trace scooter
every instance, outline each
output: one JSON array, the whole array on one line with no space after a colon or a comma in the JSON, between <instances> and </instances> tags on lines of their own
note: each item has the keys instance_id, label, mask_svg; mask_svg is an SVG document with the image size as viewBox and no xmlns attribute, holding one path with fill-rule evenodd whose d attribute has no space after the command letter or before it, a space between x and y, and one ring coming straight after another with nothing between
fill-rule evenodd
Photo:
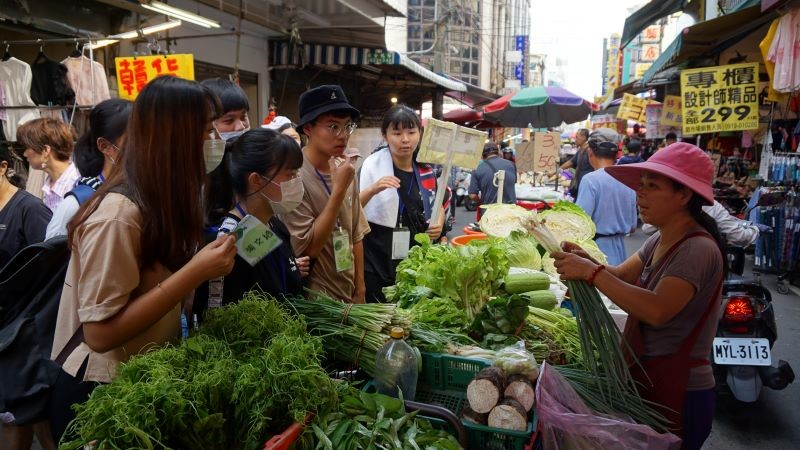
<instances>
[{"instance_id":1,"label":"scooter","mask_svg":"<svg viewBox=\"0 0 800 450\"><path fill-rule=\"evenodd\" d=\"M475 211L478 206L478 202L472 200L469 196L468 190L471 179L471 174L468 172L461 171L458 175L456 187L456 206L464 206L467 211Z\"/></svg>"},{"instance_id":2,"label":"scooter","mask_svg":"<svg viewBox=\"0 0 800 450\"><path fill-rule=\"evenodd\" d=\"M787 361L779 360L777 366L773 366L771 351L777 337L777 329L770 291L760 283L760 278L747 279L741 278L744 268L744 249L740 247L728 247L730 271L728 278L723 282L722 297L722 307L716 335L713 341L711 359L718 390L726 386L738 401L751 403L758 399L763 385L775 390L782 390L794 381L795 374Z\"/></svg>"}]
</instances>

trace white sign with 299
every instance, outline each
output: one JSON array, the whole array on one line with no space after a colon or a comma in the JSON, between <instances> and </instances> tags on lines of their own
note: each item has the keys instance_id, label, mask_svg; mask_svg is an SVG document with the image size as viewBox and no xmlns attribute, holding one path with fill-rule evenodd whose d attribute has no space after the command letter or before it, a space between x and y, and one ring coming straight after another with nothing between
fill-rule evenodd
<instances>
[{"instance_id":1,"label":"white sign with 299","mask_svg":"<svg viewBox=\"0 0 800 450\"><path fill-rule=\"evenodd\" d=\"M742 365L765 366L771 365L771 353L768 339L758 338L738 338L716 337L713 342L712 353L715 364L726 365Z\"/></svg>"}]
</instances>

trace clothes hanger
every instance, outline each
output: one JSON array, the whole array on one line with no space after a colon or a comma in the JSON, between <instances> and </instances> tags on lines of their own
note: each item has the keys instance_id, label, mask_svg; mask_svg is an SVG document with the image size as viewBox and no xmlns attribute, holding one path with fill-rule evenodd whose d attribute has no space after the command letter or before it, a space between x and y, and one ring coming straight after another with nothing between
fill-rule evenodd
<instances>
[{"instance_id":1,"label":"clothes hanger","mask_svg":"<svg viewBox=\"0 0 800 450\"><path fill-rule=\"evenodd\" d=\"M70 55L70 57L75 58L81 57L82 56L82 52L80 47L80 43L79 43L76 38L75 43L75 48Z\"/></svg>"},{"instance_id":2,"label":"clothes hanger","mask_svg":"<svg viewBox=\"0 0 800 450\"><path fill-rule=\"evenodd\" d=\"M4 42L5 46L5 51L2 57L2 61L8 61L12 56L10 52L10 44L9 44L6 42Z\"/></svg>"},{"instance_id":3,"label":"clothes hanger","mask_svg":"<svg viewBox=\"0 0 800 450\"><path fill-rule=\"evenodd\" d=\"M40 39L36 39L39 44L39 52L37 56L33 62L35 64L46 61L49 59L45 54L43 50L43 41Z\"/></svg>"}]
</instances>

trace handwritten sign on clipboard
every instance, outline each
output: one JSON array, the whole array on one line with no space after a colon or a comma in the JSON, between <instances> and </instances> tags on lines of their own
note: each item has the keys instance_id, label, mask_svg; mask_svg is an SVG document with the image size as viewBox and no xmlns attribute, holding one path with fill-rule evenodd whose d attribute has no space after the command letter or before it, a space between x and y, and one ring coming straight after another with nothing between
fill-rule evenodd
<instances>
[{"instance_id":1,"label":"handwritten sign on clipboard","mask_svg":"<svg viewBox=\"0 0 800 450\"><path fill-rule=\"evenodd\" d=\"M468 169L476 169L481 159L483 148L487 138L487 134L481 131L434 119L428 119L424 131L417 160L426 163L446 165L448 161L448 153L452 152L451 165ZM455 140L452 139L455 132Z\"/></svg>"}]
</instances>

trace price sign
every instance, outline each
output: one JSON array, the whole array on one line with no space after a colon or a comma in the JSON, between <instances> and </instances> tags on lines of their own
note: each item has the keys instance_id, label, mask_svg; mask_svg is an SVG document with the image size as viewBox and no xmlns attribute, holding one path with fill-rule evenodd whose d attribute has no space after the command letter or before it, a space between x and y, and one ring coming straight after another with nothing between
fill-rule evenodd
<instances>
[{"instance_id":1,"label":"price sign","mask_svg":"<svg viewBox=\"0 0 800 450\"><path fill-rule=\"evenodd\" d=\"M635 121L641 123L645 123L646 117L646 107L648 103L647 99L642 98L629 94L625 93L617 113L616 116L619 119Z\"/></svg>"},{"instance_id":2,"label":"price sign","mask_svg":"<svg viewBox=\"0 0 800 450\"><path fill-rule=\"evenodd\" d=\"M685 70L681 71L681 89L683 120L683 131L687 134L697 134L728 131L752 130L758 128L758 93L759 63L740 64Z\"/></svg>"},{"instance_id":3,"label":"price sign","mask_svg":"<svg viewBox=\"0 0 800 450\"><path fill-rule=\"evenodd\" d=\"M557 164L559 160L560 144L560 133L556 132L536 132L534 135L534 171L542 172L555 170Z\"/></svg>"},{"instance_id":4,"label":"price sign","mask_svg":"<svg viewBox=\"0 0 800 450\"><path fill-rule=\"evenodd\" d=\"M134 100L148 82L161 75L171 75L190 80L194 80L194 69L193 54L177 54L173 55L160 55L129 57L115 57L115 63L118 87L119 97L125 99Z\"/></svg>"},{"instance_id":5,"label":"price sign","mask_svg":"<svg viewBox=\"0 0 800 450\"><path fill-rule=\"evenodd\" d=\"M424 131L417 160L426 163L445 165L448 160L449 153L452 153L452 165L468 169L476 169L480 161L487 134L477 130L459 126L453 123L428 118ZM455 132L455 139L452 138Z\"/></svg>"},{"instance_id":6,"label":"price sign","mask_svg":"<svg viewBox=\"0 0 800 450\"><path fill-rule=\"evenodd\" d=\"M515 156L517 171L523 173L535 170L534 145L532 141L518 144L515 148L516 155Z\"/></svg>"}]
</instances>

